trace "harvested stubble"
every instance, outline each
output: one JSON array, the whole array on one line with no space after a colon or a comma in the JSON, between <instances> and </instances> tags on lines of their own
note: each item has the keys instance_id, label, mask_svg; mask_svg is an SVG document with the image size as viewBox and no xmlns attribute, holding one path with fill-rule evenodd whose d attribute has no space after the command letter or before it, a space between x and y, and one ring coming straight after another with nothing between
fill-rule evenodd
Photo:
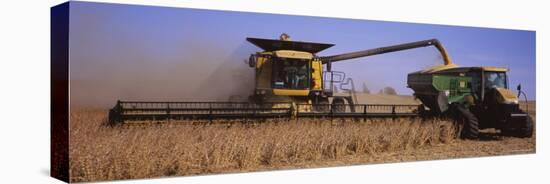
<instances>
[{"instance_id":1,"label":"harvested stubble","mask_svg":"<svg viewBox=\"0 0 550 184\"><path fill-rule=\"evenodd\" d=\"M70 173L72 181L87 181L140 178L179 175L188 175L214 173L265 170L280 168L292 168L296 165L312 163L312 164L338 160L345 157L356 157L411 150L420 147L445 143L455 139L455 129L451 122L434 119L429 120L413 119L372 119L365 122L346 120L309 119L291 120L271 120L259 123L241 123L237 121L222 121L210 123L192 122L166 123L162 124L111 126L106 125L106 112L97 110L73 110L71 114L70 135Z\"/></svg>"}]
</instances>

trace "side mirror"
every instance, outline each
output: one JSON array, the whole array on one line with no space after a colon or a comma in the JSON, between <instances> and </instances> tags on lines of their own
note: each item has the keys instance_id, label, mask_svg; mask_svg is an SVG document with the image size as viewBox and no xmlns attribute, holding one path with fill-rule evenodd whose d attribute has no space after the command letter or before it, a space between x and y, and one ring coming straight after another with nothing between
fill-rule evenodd
<instances>
[{"instance_id":1,"label":"side mirror","mask_svg":"<svg viewBox=\"0 0 550 184\"><path fill-rule=\"evenodd\" d=\"M518 84L517 88L518 92L517 98L518 97L519 98L522 92L521 89L521 84Z\"/></svg>"},{"instance_id":2,"label":"side mirror","mask_svg":"<svg viewBox=\"0 0 550 184\"><path fill-rule=\"evenodd\" d=\"M255 67L256 65L256 57L253 53L252 55L250 55L248 63L249 65L249 67Z\"/></svg>"}]
</instances>

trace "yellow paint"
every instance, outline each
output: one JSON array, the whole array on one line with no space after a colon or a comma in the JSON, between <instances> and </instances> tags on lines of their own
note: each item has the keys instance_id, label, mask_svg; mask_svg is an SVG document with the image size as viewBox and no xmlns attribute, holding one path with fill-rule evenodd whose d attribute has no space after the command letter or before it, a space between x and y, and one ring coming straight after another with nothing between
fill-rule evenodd
<instances>
[{"instance_id":1,"label":"yellow paint","mask_svg":"<svg viewBox=\"0 0 550 184\"><path fill-rule=\"evenodd\" d=\"M505 104L514 103L518 103L518 98L515 93L507 89L503 88L496 88L497 91L500 95L499 102L502 103L507 103Z\"/></svg>"},{"instance_id":2,"label":"yellow paint","mask_svg":"<svg viewBox=\"0 0 550 184\"><path fill-rule=\"evenodd\" d=\"M262 56L258 56L257 59L256 69L257 85L258 88L271 88L272 67L272 62L267 59L267 57Z\"/></svg>"},{"instance_id":3,"label":"yellow paint","mask_svg":"<svg viewBox=\"0 0 550 184\"><path fill-rule=\"evenodd\" d=\"M501 72L508 72L509 70L510 69L499 67L491 67L487 66L485 67L481 67L483 71Z\"/></svg>"},{"instance_id":4,"label":"yellow paint","mask_svg":"<svg viewBox=\"0 0 550 184\"><path fill-rule=\"evenodd\" d=\"M322 88L322 62L319 60L313 60L312 63L312 68L313 70L312 75L312 79L313 83L312 84L311 89L316 90L321 90Z\"/></svg>"},{"instance_id":5,"label":"yellow paint","mask_svg":"<svg viewBox=\"0 0 550 184\"><path fill-rule=\"evenodd\" d=\"M437 65L422 71L421 73L433 73L438 71L445 70L458 67L456 64L451 64L453 63L446 65Z\"/></svg>"},{"instance_id":6,"label":"yellow paint","mask_svg":"<svg viewBox=\"0 0 550 184\"><path fill-rule=\"evenodd\" d=\"M302 59L309 60L313 58L313 54L306 52L297 51L287 50L280 50L276 51L273 52L275 52L275 56L285 58Z\"/></svg>"},{"instance_id":7,"label":"yellow paint","mask_svg":"<svg viewBox=\"0 0 550 184\"><path fill-rule=\"evenodd\" d=\"M454 65L453 61L452 60L448 54L446 50L443 46L442 44L438 43L435 45L436 47L441 53L443 57L444 63L444 65L448 66L449 65Z\"/></svg>"},{"instance_id":8,"label":"yellow paint","mask_svg":"<svg viewBox=\"0 0 550 184\"><path fill-rule=\"evenodd\" d=\"M456 68L459 66L455 64L450 64L448 65L437 65L421 71L421 73L432 73L440 71L449 69ZM508 72L509 70L510 69L499 67L492 67L486 66L484 67L480 67L482 71L499 72ZM460 75L463 76L462 72Z\"/></svg>"},{"instance_id":9,"label":"yellow paint","mask_svg":"<svg viewBox=\"0 0 550 184\"><path fill-rule=\"evenodd\" d=\"M274 103L272 106L272 108L290 108L291 106L291 104L283 103Z\"/></svg>"},{"instance_id":10,"label":"yellow paint","mask_svg":"<svg viewBox=\"0 0 550 184\"><path fill-rule=\"evenodd\" d=\"M285 96L308 96L310 91L306 89L307 90L303 90L285 89L273 89L273 93L274 95Z\"/></svg>"},{"instance_id":11,"label":"yellow paint","mask_svg":"<svg viewBox=\"0 0 550 184\"><path fill-rule=\"evenodd\" d=\"M258 56L257 58L256 56L256 69L260 69L266 61L266 58L262 56Z\"/></svg>"}]
</instances>

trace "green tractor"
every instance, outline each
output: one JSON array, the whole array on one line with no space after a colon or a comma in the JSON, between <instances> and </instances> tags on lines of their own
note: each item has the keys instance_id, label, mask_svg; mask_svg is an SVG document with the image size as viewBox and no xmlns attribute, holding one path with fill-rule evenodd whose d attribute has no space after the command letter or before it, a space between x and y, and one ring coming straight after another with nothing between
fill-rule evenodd
<instances>
[{"instance_id":1,"label":"green tractor","mask_svg":"<svg viewBox=\"0 0 550 184\"><path fill-rule=\"evenodd\" d=\"M447 115L451 116L460 122L461 132L460 130L461 137L473 139L478 137L480 129L489 128L493 128L498 129L502 133L509 136L524 137L532 137L534 127L532 118L524 111L520 109L519 102L519 94L523 93L519 84L517 97L509 88L507 73L508 69L495 67L459 67L455 65L441 65L429 69L408 74L407 84L414 92L415 97L422 101L424 107L421 114L428 115Z\"/></svg>"}]
</instances>

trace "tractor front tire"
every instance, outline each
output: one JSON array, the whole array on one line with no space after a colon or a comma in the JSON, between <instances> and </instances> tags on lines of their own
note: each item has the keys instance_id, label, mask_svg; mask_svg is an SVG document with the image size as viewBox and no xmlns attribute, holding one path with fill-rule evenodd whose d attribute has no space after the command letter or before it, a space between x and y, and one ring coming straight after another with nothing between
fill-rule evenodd
<instances>
[{"instance_id":1,"label":"tractor front tire","mask_svg":"<svg viewBox=\"0 0 550 184\"><path fill-rule=\"evenodd\" d=\"M527 138L532 137L534 129L533 130L534 124L532 118L528 115L524 123L512 133L512 136L523 138Z\"/></svg>"},{"instance_id":2,"label":"tractor front tire","mask_svg":"<svg viewBox=\"0 0 550 184\"><path fill-rule=\"evenodd\" d=\"M517 125L514 127L507 127L502 129L501 131L504 136L510 136L522 138L527 138L532 137L534 130L534 124L532 118L529 116L528 115L524 122L512 122L517 124L521 123L518 127Z\"/></svg>"}]
</instances>

